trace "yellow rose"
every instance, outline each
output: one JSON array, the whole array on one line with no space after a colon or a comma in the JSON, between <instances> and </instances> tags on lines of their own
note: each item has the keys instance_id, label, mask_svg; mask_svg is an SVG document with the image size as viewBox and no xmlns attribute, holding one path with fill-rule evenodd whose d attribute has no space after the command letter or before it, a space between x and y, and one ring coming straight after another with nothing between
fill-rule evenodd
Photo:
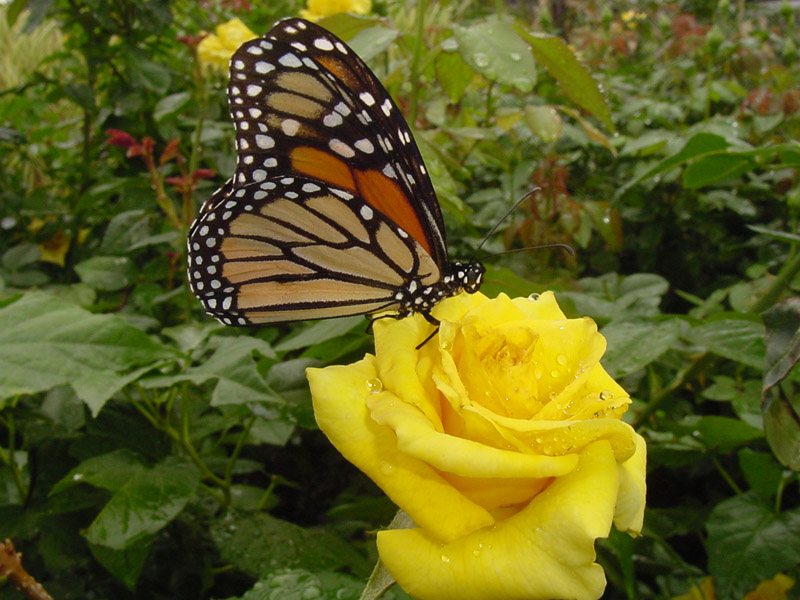
<instances>
[{"instance_id":1,"label":"yellow rose","mask_svg":"<svg viewBox=\"0 0 800 600\"><path fill-rule=\"evenodd\" d=\"M351 365L308 370L317 423L340 452L375 481L416 524L415 528L380 531L377 542L381 560L403 589L419 600L558 599L595 600L606 586L603 570L595 561L594 540L608 535L613 520L619 530L635 534L642 529L645 487L645 447L643 439L620 419L631 399L599 364L606 343L591 319L566 319L550 291L536 299L461 295L441 302L433 312L441 322L439 334L417 351L415 346L429 334L430 326L420 314L401 320L384 319L374 322L376 354Z\"/></svg>"},{"instance_id":2,"label":"yellow rose","mask_svg":"<svg viewBox=\"0 0 800 600\"><path fill-rule=\"evenodd\" d=\"M198 58L203 66L222 70L227 69L230 59L236 50L244 43L259 36L252 32L239 18L235 18L216 27L216 34L210 34L200 41L197 47Z\"/></svg>"},{"instance_id":3,"label":"yellow rose","mask_svg":"<svg viewBox=\"0 0 800 600\"><path fill-rule=\"evenodd\" d=\"M311 21L316 21L322 18L335 14L347 12L362 15L368 14L372 9L371 0L308 0L307 4L308 8L300 11L300 16Z\"/></svg>"}]
</instances>

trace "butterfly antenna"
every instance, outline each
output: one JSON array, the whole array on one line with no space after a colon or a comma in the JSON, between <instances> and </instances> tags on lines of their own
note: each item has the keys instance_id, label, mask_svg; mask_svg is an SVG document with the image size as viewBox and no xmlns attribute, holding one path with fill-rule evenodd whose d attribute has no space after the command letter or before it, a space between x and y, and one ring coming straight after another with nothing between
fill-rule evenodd
<instances>
[{"instance_id":1,"label":"butterfly antenna","mask_svg":"<svg viewBox=\"0 0 800 600\"><path fill-rule=\"evenodd\" d=\"M504 221L508 218L510 214L518 208L521 204L542 189L539 187L535 187L512 205L492 227L475 250L471 259L470 262L476 262L475 258L481 249ZM508 252L504 252L499 254L504 254Z\"/></svg>"},{"instance_id":2,"label":"butterfly antenna","mask_svg":"<svg viewBox=\"0 0 800 600\"><path fill-rule=\"evenodd\" d=\"M486 255L477 260L481 262L488 258L531 250L539 250L543 249L556 248L564 250L571 256L575 256L575 251L571 246L561 243L553 243L544 245L527 247L514 249L491 254Z\"/></svg>"}]
</instances>

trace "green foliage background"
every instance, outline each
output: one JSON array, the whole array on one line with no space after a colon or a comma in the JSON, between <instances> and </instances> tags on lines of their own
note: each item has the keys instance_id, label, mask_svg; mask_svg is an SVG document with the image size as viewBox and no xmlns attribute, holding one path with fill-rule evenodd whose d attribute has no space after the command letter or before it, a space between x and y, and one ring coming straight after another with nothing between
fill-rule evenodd
<instances>
[{"instance_id":1,"label":"green foliage background","mask_svg":"<svg viewBox=\"0 0 800 600\"><path fill-rule=\"evenodd\" d=\"M17 0L0 12L2 47L11 49L0 64L0 537L11 538L24 555L24 565L58 599L357 598L376 558L371 531L388 523L395 509L372 484L334 452L314 424L303 368L355 360L372 348L363 319L353 318L242 331L223 328L205 316L184 281L185 235L198 206L234 169L233 130L227 115L224 75L199 68L192 37L238 15L257 33L302 8L297 2ZM452 256L468 258L506 209L536 186L540 188L487 243L487 252L552 243L570 243L576 257L551 249L490 259L486 294L524 295L553 288L568 314L593 316L609 343L603 365L635 398L627 418L648 439L648 506L644 535L635 540L616 533L597 546L610 583L605 598L671 598L712 575L719 600L737 600L779 571L797 577L800 562L798 348L800 109L798 14L787 3L679 2L560 2L552 12L542 3L440 2L425 7L385 0L368 19L338 15L325 22L369 62L409 118L444 208ZM137 144L135 152L110 144L122 131ZM23 597L0 579L0 599Z\"/></svg>"}]
</instances>

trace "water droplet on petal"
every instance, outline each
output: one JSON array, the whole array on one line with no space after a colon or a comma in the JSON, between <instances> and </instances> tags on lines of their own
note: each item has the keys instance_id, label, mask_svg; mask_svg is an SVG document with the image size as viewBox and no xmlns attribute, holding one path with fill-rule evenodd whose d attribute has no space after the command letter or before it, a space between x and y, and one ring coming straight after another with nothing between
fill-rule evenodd
<instances>
[{"instance_id":1,"label":"water droplet on petal","mask_svg":"<svg viewBox=\"0 0 800 600\"><path fill-rule=\"evenodd\" d=\"M538 300L540 298L540 294L536 293L531 293L528 297L529 300L534 301Z\"/></svg>"},{"instance_id":2,"label":"water droplet on petal","mask_svg":"<svg viewBox=\"0 0 800 600\"><path fill-rule=\"evenodd\" d=\"M367 380L366 384L369 392L375 394L373 393L378 393L383 390L383 386L382 381L378 378L372 378Z\"/></svg>"},{"instance_id":3,"label":"water droplet on petal","mask_svg":"<svg viewBox=\"0 0 800 600\"><path fill-rule=\"evenodd\" d=\"M72 479L75 481L79 481L83 479L84 478L84 474L80 473L75 473L74 475L73 473Z\"/></svg>"},{"instance_id":4,"label":"water droplet on petal","mask_svg":"<svg viewBox=\"0 0 800 600\"><path fill-rule=\"evenodd\" d=\"M556 359L558 363L558 364L563 366L567 364L568 363L568 359L566 355L562 354L559 354Z\"/></svg>"},{"instance_id":5,"label":"water droplet on petal","mask_svg":"<svg viewBox=\"0 0 800 600\"><path fill-rule=\"evenodd\" d=\"M450 557L444 554L442 554L441 557L442 562L448 564L446 563L450 563L451 559Z\"/></svg>"}]
</instances>

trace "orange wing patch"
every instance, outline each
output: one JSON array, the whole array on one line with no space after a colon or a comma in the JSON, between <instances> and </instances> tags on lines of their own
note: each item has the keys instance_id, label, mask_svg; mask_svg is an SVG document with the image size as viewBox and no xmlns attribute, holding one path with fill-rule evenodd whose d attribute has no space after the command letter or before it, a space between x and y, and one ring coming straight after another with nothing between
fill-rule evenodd
<instances>
[{"instance_id":1,"label":"orange wing patch","mask_svg":"<svg viewBox=\"0 0 800 600\"><path fill-rule=\"evenodd\" d=\"M423 247L427 253L433 255L430 243L418 218L409 200L396 183L379 171L359 171L354 172L360 194L370 205L378 210L399 226Z\"/></svg>"}]
</instances>

